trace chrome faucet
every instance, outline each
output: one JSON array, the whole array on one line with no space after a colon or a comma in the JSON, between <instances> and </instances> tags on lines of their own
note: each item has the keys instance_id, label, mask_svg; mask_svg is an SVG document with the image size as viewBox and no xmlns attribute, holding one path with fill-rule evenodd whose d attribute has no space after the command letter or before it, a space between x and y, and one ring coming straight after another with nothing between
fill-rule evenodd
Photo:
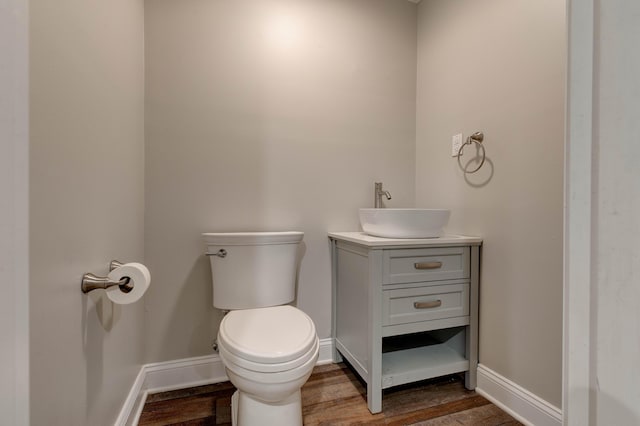
<instances>
[{"instance_id":1,"label":"chrome faucet","mask_svg":"<svg viewBox=\"0 0 640 426\"><path fill-rule=\"evenodd\" d=\"M387 191L383 190L382 185L384 184L381 182L376 182L375 184L374 199L374 207L377 208L384 208L384 206L382 202L382 198L383 194L385 196L387 200L391 200L391 194Z\"/></svg>"}]
</instances>

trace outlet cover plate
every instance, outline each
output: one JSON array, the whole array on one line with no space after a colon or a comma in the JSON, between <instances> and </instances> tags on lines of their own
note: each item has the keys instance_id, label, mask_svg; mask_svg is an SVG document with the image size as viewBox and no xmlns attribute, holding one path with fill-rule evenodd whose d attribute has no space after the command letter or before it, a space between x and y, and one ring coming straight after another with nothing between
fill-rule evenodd
<instances>
[{"instance_id":1,"label":"outlet cover plate","mask_svg":"<svg viewBox=\"0 0 640 426\"><path fill-rule=\"evenodd\" d=\"M463 137L462 133L458 134L457 134L452 137L452 147L451 156L453 157L457 157L461 146L462 146L462 141Z\"/></svg>"}]
</instances>

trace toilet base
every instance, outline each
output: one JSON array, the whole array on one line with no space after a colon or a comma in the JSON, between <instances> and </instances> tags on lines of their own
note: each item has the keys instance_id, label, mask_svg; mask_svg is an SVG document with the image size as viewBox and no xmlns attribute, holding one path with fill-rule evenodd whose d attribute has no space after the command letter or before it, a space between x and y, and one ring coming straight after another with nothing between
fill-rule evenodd
<instances>
[{"instance_id":1,"label":"toilet base","mask_svg":"<svg viewBox=\"0 0 640 426\"><path fill-rule=\"evenodd\" d=\"M301 395L300 389L284 400L278 402L268 403L261 401L246 393L236 390L232 397L232 426L303 426L302 416Z\"/></svg>"}]
</instances>

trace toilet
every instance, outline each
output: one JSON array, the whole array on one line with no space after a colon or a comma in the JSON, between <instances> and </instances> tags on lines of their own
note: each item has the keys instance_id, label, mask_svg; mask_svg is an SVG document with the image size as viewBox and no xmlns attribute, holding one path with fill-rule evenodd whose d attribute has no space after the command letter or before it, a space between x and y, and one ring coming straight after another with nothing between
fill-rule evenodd
<instances>
[{"instance_id":1,"label":"toilet","mask_svg":"<svg viewBox=\"0 0 640 426\"><path fill-rule=\"evenodd\" d=\"M213 288L213 305L217 308L229 311L220 323L217 341L219 353L229 379L237 389L232 398L232 424L242 426L265 425L302 425L301 388L310 376L318 357L319 343L314 324L310 317L300 310L287 304L295 299L297 248L304 234L300 232L244 232L240 233L203 233L212 270Z\"/></svg>"}]
</instances>

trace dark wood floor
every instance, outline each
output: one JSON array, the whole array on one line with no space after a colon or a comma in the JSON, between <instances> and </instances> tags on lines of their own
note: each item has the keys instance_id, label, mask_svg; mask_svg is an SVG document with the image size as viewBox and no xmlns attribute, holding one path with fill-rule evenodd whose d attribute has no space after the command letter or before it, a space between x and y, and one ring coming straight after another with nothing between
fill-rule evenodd
<instances>
[{"instance_id":1,"label":"dark wood floor","mask_svg":"<svg viewBox=\"0 0 640 426\"><path fill-rule=\"evenodd\" d=\"M352 425L356 424L441 426L452 425L512 426L521 424L481 396L464 388L462 377L452 376L386 390L383 397L383 412L373 415L368 411L366 403L366 387L345 364L331 364L316 367L313 374L302 389L303 416L305 425ZM231 395L236 389L228 382L211 385L150 395L143 409L139 425L182 425L186 426L207 425L231 425L230 408Z\"/></svg>"}]
</instances>

